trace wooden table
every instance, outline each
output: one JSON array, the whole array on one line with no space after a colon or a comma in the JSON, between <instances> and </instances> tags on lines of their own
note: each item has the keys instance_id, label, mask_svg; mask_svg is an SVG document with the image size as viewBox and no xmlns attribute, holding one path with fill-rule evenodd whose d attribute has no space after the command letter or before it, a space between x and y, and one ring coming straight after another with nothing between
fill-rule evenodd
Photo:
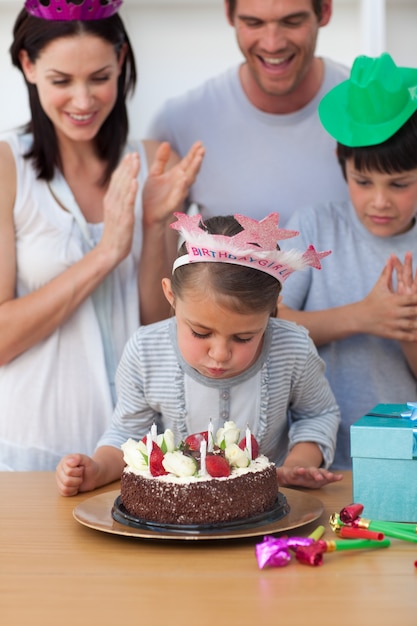
<instances>
[{"instance_id":1,"label":"wooden table","mask_svg":"<svg viewBox=\"0 0 417 626\"><path fill-rule=\"evenodd\" d=\"M98 492L65 499L57 494L53 473L0 473L0 623L4 626L105 626L109 625L202 626L278 626L361 626L386 625L417 626L417 544L394 540L388 549L364 552L340 552L324 555L324 564L318 567L303 565L293 560L287 567L259 570L253 548L262 538L216 541L179 541L151 540L119 536L94 530L76 522L72 513L75 506ZM320 523L326 526L326 539L335 538L328 524L329 515L351 503L351 475L347 472L343 481L313 492L324 503L325 511L319 520L292 533L306 536ZM100 491L118 489L116 483Z\"/></svg>"}]
</instances>

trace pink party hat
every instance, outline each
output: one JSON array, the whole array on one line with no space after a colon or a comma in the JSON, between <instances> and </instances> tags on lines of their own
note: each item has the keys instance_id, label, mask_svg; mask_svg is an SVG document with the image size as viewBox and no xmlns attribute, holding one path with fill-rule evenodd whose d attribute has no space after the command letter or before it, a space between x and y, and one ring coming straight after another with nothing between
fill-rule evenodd
<instances>
[{"instance_id":1,"label":"pink party hat","mask_svg":"<svg viewBox=\"0 0 417 626\"><path fill-rule=\"evenodd\" d=\"M331 251L319 252L311 245L303 252L294 249L283 251L277 249L277 241L294 237L299 232L278 228L279 214L273 213L259 221L239 214L234 215L235 220L242 226L243 230L232 237L208 233L199 226L202 221L201 215L189 215L182 213L175 213L178 222L171 224L171 228L178 230L185 241L188 254L178 257L174 263L173 270L182 265L199 262L216 262L234 264L252 268L269 274L282 283L296 270L301 270L309 266L321 270L321 259L329 255Z\"/></svg>"},{"instance_id":2,"label":"pink party hat","mask_svg":"<svg viewBox=\"0 0 417 626\"><path fill-rule=\"evenodd\" d=\"M78 21L99 20L107 18L115 14L121 6L123 0L26 0L25 4L25 8L28 13L33 16L39 18L52 21Z\"/></svg>"}]
</instances>

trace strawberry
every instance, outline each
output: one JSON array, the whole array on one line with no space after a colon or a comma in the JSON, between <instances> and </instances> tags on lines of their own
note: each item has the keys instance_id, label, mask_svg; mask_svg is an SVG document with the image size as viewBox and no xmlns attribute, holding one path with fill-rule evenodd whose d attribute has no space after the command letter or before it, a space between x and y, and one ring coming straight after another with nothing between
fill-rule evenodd
<instances>
[{"instance_id":1,"label":"strawberry","mask_svg":"<svg viewBox=\"0 0 417 626\"><path fill-rule=\"evenodd\" d=\"M158 445L154 441L153 444L152 451L150 456L149 465L150 472L152 476L158 476L165 475L168 473L163 466L162 462L164 458L164 454Z\"/></svg>"},{"instance_id":2,"label":"strawberry","mask_svg":"<svg viewBox=\"0 0 417 626\"><path fill-rule=\"evenodd\" d=\"M252 460L258 457L259 455L259 447L258 443L253 434L251 434L251 436ZM240 441L239 445L238 443L240 449L244 450L246 447L246 437L245 437Z\"/></svg>"},{"instance_id":3,"label":"strawberry","mask_svg":"<svg viewBox=\"0 0 417 626\"><path fill-rule=\"evenodd\" d=\"M203 431L203 432L192 434L185 438L184 443L188 446L189 450L198 451L200 450L200 446L202 441L204 440L208 443L208 431Z\"/></svg>"},{"instance_id":4,"label":"strawberry","mask_svg":"<svg viewBox=\"0 0 417 626\"><path fill-rule=\"evenodd\" d=\"M208 474L213 477L228 477L230 474L230 467L228 462L223 456L211 454L206 455L206 469Z\"/></svg>"}]
</instances>

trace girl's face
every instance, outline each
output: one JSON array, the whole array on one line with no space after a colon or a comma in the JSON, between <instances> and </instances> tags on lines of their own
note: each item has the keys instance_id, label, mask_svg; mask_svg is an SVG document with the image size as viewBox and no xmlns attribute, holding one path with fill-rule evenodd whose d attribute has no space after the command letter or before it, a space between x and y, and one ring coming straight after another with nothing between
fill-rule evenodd
<instances>
[{"instance_id":1,"label":"girl's face","mask_svg":"<svg viewBox=\"0 0 417 626\"><path fill-rule=\"evenodd\" d=\"M59 138L68 138L75 141L89 141L93 139L113 108L117 97L117 82L125 54L123 50L118 59L113 46L99 37L88 34L74 36L62 37L51 42L44 48L36 61L32 64L25 50L20 52L20 61L27 80L36 85L41 104L46 114L54 125Z\"/></svg>"},{"instance_id":2,"label":"girl's face","mask_svg":"<svg viewBox=\"0 0 417 626\"><path fill-rule=\"evenodd\" d=\"M177 338L180 351L187 363L201 374L209 378L218 379L225 379L236 376L248 369L257 359L262 348L263 337L269 318L269 312L245 314L239 314L217 303L210 294L202 290L198 293L186 293L183 297L174 299L170 279L163 279L163 286L164 292L168 300L175 310L177 322Z\"/></svg>"},{"instance_id":3,"label":"girl's face","mask_svg":"<svg viewBox=\"0 0 417 626\"><path fill-rule=\"evenodd\" d=\"M417 169L401 173L388 174L375 171L363 172L355 169L352 159L347 159L346 164L346 175L351 199L359 220L374 236L387 237L398 235L408 231L412 226L417 210Z\"/></svg>"}]
</instances>

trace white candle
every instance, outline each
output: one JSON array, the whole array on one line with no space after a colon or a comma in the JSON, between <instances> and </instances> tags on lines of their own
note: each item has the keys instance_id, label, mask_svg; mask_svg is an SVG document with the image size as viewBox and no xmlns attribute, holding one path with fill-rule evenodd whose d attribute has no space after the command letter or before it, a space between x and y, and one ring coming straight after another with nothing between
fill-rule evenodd
<instances>
[{"instance_id":1,"label":"white candle","mask_svg":"<svg viewBox=\"0 0 417 626\"><path fill-rule=\"evenodd\" d=\"M212 452L213 450L213 427L212 420L210 419L208 427L208 446L207 448L208 452Z\"/></svg>"},{"instance_id":2,"label":"white candle","mask_svg":"<svg viewBox=\"0 0 417 626\"><path fill-rule=\"evenodd\" d=\"M251 436L251 432L249 428L249 426L247 426L246 431L246 449L247 449L250 461L252 460L252 449Z\"/></svg>"},{"instance_id":3,"label":"white candle","mask_svg":"<svg viewBox=\"0 0 417 626\"><path fill-rule=\"evenodd\" d=\"M206 466L206 458L207 444L205 440L203 440L200 445L200 475L204 477L207 473Z\"/></svg>"},{"instance_id":4,"label":"white candle","mask_svg":"<svg viewBox=\"0 0 417 626\"><path fill-rule=\"evenodd\" d=\"M148 458L148 465L150 464L150 460L151 454L153 447L153 443L152 432L150 431L147 436L146 441L147 452Z\"/></svg>"},{"instance_id":5,"label":"white candle","mask_svg":"<svg viewBox=\"0 0 417 626\"><path fill-rule=\"evenodd\" d=\"M151 435L152 441L157 441L157 427L155 423L153 423L151 427Z\"/></svg>"}]
</instances>

